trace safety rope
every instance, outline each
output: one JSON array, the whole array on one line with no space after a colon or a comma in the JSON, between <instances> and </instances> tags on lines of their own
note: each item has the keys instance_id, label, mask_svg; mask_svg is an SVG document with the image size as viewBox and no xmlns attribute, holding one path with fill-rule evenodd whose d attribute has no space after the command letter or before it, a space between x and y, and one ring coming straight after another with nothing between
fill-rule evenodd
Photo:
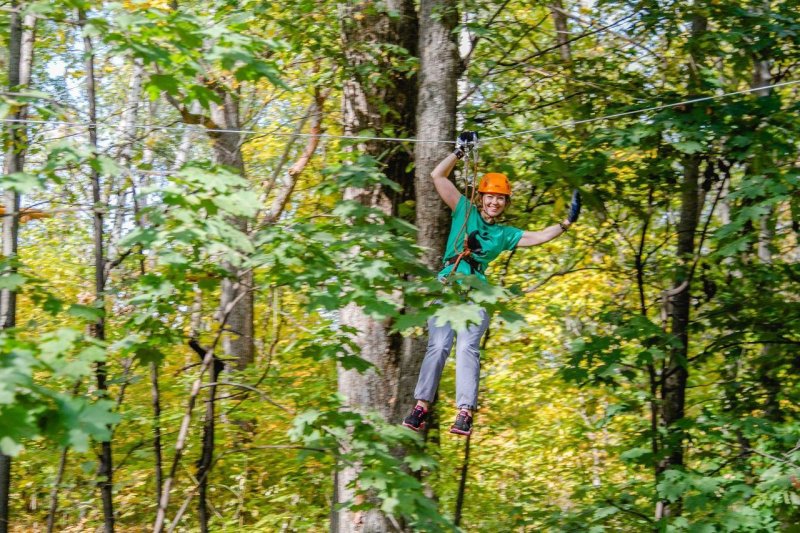
<instances>
[{"instance_id":1,"label":"safety rope","mask_svg":"<svg viewBox=\"0 0 800 533\"><path fill-rule=\"evenodd\" d=\"M466 153L464 157L465 189L470 186L469 180L470 174L472 178L471 183L471 191L466 214L462 225L453 241L453 253L457 254L451 270L442 278L446 281L450 274L456 271L461 261L472 254L468 244L468 222L473 209L477 209L474 204L477 191L477 181L479 157L477 145L474 146L466 149ZM463 233L463 249L459 252L457 245ZM470 173L469 162L470 154L472 157L472 172Z\"/></svg>"}]
</instances>

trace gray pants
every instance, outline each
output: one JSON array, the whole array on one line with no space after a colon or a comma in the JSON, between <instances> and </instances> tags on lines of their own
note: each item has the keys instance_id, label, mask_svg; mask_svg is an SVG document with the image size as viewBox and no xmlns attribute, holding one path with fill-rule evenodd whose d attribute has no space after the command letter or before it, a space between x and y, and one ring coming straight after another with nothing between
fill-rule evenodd
<instances>
[{"instance_id":1,"label":"gray pants","mask_svg":"<svg viewBox=\"0 0 800 533\"><path fill-rule=\"evenodd\" d=\"M470 326L457 334L448 323L442 326L435 325L435 319L431 318L428 322L429 336L426 354L423 361L414 395L415 399L432 402L436 393L445 363L450 353L454 337L456 337L456 403L459 408L476 410L480 372L480 341L489 324L489 317L485 310L481 309L481 322Z\"/></svg>"}]
</instances>

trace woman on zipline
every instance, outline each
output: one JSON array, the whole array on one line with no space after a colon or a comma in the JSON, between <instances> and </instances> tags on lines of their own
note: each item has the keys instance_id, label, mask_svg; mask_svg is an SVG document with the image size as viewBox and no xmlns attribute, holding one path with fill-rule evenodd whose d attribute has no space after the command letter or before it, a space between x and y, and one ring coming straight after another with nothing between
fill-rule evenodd
<instances>
[{"instance_id":1,"label":"woman on zipline","mask_svg":"<svg viewBox=\"0 0 800 533\"><path fill-rule=\"evenodd\" d=\"M581 205L579 193L574 192L568 215L562 222L539 231L527 231L496 223L510 202L512 188L506 176L498 173L487 173L481 179L478 188L479 198L475 206L462 194L448 178L458 160L477 144L478 138L474 131L460 133L454 152L439 163L432 173L435 188L442 199L453 212L450 233L447 241L443 268L437 276L444 281L453 271L478 277L486 282L485 269L501 252L545 243L563 234L578 217ZM404 419L402 424L416 431L424 429L430 406L434 399L446 360L456 336L456 404L459 412L449 432L462 435L471 435L473 414L477 406L480 366L480 340L488 328L489 316L482 308L480 312L481 321L455 333L449 323L437 326L435 317L428 321L429 339L414 395L417 402L410 415Z\"/></svg>"}]
</instances>

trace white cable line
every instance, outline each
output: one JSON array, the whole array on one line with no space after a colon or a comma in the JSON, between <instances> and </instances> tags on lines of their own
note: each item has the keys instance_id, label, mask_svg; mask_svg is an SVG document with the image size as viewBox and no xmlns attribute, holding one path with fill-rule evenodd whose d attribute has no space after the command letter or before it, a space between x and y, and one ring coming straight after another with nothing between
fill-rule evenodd
<instances>
[{"instance_id":1,"label":"white cable line","mask_svg":"<svg viewBox=\"0 0 800 533\"><path fill-rule=\"evenodd\" d=\"M481 138L481 142L511 137L555 129L571 127L576 125L617 118L706 101L720 99L725 97L799 84L800 80L794 80L760 87L755 87L742 90L696 98L679 102L660 105L603 116L579 120L567 120L554 125L500 135ZM188 128L203 132L254 134L265 136L280 136L317 137L323 139L369 140L396 142L440 143L455 144L454 140L430 140L426 139L368 136L354 136L342 135L278 132L271 132L263 130L212 129L194 125L170 126L136 125L137 129L147 128L163 131L183 131ZM110 125L63 121L53 121L26 119L16 119L2 118L1 122L17 123L93 127L115 127Z\"/></svg>"},{"instance_id":2,"label":"white cable line","mask_svg":"<svg viewBox=\"0 0 800 533\"><path fill-rule=\"evenodd\" d=\"M137 129L147 128L162 131L183 131L190 129L204 132L227 133L256 134L264 136L279 136L316 137L324 139L370 140L404 142L437 143L444 143L455 144L454 140L431 140L411 138L384 137L372 136L357 136L322 134L314 134L282 132L271 132L267 130L247 130L208 128L194 125L170 126L136 125ZM63 121L54 121L27 119L14 119L2 118L1 122L51 125L58 125L82 127L111 128L116 126L99 123L90 123Z\"/></svg>"},{"instance_id":3,"label":"white cable line","mask_svg":"<svg viewBox=\"0 0 800 533\"><path fill-rule=\"evenodd\" d=\"M554 125L496 136L485 137L480 141L485 142L492 140L506 138L554 129L565 128L581 124L589 123L597 121L613 119L631 115L638 114L711 100L734 95L744 94L757 91L798 84L800 80L793 80L760 87L756 87L722 94L696 98L679 102L655 106L608 115L579 120L572 120L564 121Z\"/></svg>"}]
</instances>

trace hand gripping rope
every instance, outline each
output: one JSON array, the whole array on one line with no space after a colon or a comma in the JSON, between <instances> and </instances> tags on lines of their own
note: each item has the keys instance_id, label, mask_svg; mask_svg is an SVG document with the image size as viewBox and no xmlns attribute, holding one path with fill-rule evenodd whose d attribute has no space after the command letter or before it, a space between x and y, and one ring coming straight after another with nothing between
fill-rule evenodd
<instances>
[{"instance_id":1,"label":"hand gripping rope","mask_svg":"<svg viewBox=\"0 0 800 533\"><path fill-rule=\"evenodd\" d=\"M442 278L444 282L451 274L456 271L461 261L472 254L469 247L468 240L467 227L470 215L475 207L474 203L477 192L477 179L479 158L478 149L478 143L477 138L475 143L466 144L464 147L465 152L464 159L464 172L465 178L464 182L465 194L471 185L470 197L464 221L453 242L453 253L457 254L447 262L453 265L451 270ZM463 250L459 252L457 248L457 243L463 234ZM470 169L470 158L472 163Z\"/></svg>"}]
</instances>

